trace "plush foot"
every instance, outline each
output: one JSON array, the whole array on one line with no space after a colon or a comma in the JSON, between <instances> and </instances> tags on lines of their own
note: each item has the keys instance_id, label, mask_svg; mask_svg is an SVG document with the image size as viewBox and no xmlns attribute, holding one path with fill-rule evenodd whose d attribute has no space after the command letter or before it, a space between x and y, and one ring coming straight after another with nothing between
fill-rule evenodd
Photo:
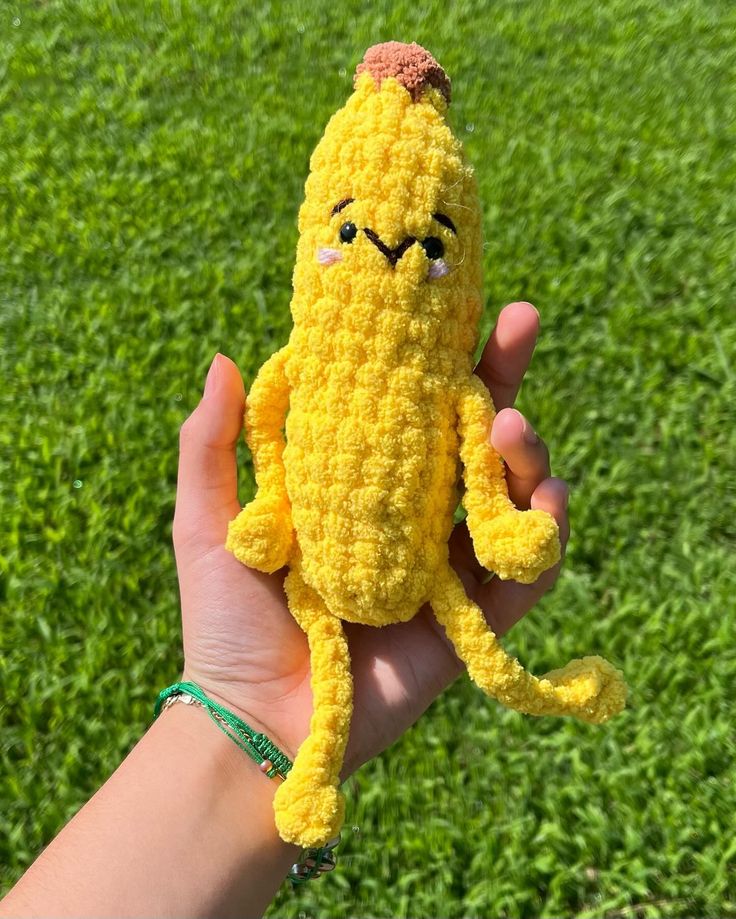
<instances>
[{"instance_id":1,"label":"plush foot","mask_svg":"<svg viewBox=\"0 0 736 919\"><path fill-rule=\"evenodd\" d=\"M268 573L272 573L287 564L293 544L293 531L290 510L286 502L258 497L247 505L229 525L225 547L230 551L246 566Z\"/></svg>"},{"instance_id":2,"label":"plush foot","mask_svg":"<svg viewBox=\"0 0 736 919\"><path fill-rule=\"evenodd\" d=\"M622 673L612 666L609 662L598 656L589 656L584 658L571 661L563 668L550 672L543 678L562 690L565 701L574 710L569 712L582 720L594 723L603 723L624 709L626 700L627 692Z\"/></svg>"},{"instance_id":3,"label":"plush foot","mask_svg":"<svg viewBox=\"0 0 736 919\"><path fill-rule=\"evenodd\" d=\"M559 561L560 547L557 523L551 515L541 510L518 511L514 510L493 519L484 525L474 541L477 558L483 566L494 572L502 579L510 579L526 584L533 583L541 574Z\"/></svg>"},{"instance_id":4,"label":"plush foot","mask_svg":"<svg viewBox=\"0 0 736 919\"><path fill-rule=\"evenodd\" d=\"M292 773L277 791L274 800L274 809L276 825L280 835L285 841L297 844L304 848L321 846L338 835L343 823L345 806L344 796L336 786L317 785L312 778L302 778Z\"/></svg>"}]
</instances>

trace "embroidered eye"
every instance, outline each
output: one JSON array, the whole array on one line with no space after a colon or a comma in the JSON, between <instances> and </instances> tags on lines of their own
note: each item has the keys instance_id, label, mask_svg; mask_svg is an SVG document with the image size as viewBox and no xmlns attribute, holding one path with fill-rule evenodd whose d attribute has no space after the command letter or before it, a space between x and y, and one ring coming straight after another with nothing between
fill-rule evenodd
<instances>
[{"instance_id":1,"label":"embroidered eye","mask_svg":"<svg viewBox=\"0 0 736 919\"><path fill-rule=\"evenodd\" d=\"M341 226L339 235L342 242L349 244L353 242L357 234L357 228L353 222L347 222Z\"/></svg>"},{"instance_id":2,"label":"embroidered eye","mask_svg":"<svg viewBox=\"0 0 736 919\"><path fill-rule=\"evenodd\" d=\"M421 243L421 245L429 259L432 260L440 259L444 253L444 246L442 242L439 238L430 236L424 239Z\"/></svg>"}]
</instances>

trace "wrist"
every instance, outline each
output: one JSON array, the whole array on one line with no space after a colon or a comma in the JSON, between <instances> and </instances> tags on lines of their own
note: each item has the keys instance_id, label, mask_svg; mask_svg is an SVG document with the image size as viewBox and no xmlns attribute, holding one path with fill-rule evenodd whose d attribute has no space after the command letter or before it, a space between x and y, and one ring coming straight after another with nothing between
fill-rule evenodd
<instances>
[{"instance_id":1,"label":"wrist","mask_svg":"<svg viewBox=\"0 0 736 919\"><path fill-rule=\"evenodd\" d=\"M293 765L281 750L277 748L265 734L255 731L237 715L207 693L195 682L182 679L159 694L155 709L156 716L180 702L179 710L196 707L205 711L210 721L214 721L218 728L222 727L218 753L214 759L217 772L223 771L223 759L232 760L233 753L231 744L222 745L222 740L232 740L236 749L241 749L258 768L261 774L273 779L278 778L277 785L287 777ZM300 883L333 870L335 866L335 858L332 851L339 840L339 833L337 837L324 845L304 849L299 861L293 861L288 877L295 883ZM270 803L268 824L274 828L281 842L281 838L275 825L273 804L278 796L272 786L268 799ZM284 854L296 858L299 851L290 846L281 846ZM208 744L213 744L213 737L208 737Z\"/></svg>"},{"instance_id":2,"label":"wrist","mask_svg":"<svg viewBox=\"0 0 736 919\"><path fill-rule=\"evenodd\" d=\"M214 790L209 792L218 802L213 814L222 813L224 802L243 852L249 852L254 844L275 862L277 875L283 879L300 850L281 839L276 828L273 811L273 799L282 779L267 777L255 762L214 724L204 706L180 703L172 705L163 712L150 728L149 733L155 733L155 739L169 750L174 749L190 778L203 788Z\"/></svg>"},{"instance_id":3,"label":"wrist","mask_svg":"<svg viewBox=\"0 0 736 919\"><path fill-rule=\"evenodd\" d=\"M228 684L224 685L208 679L190 671L185 667L181 677L181 682L193 681L214 701L227 708L256 732L263 734L293 762L296 756L301 740L296 737L293 730L284 730L284 726L261 705L249 698L241 691ZM230 743L237 751L237 746L231 741Z\"/></svg>"}]
</instances>

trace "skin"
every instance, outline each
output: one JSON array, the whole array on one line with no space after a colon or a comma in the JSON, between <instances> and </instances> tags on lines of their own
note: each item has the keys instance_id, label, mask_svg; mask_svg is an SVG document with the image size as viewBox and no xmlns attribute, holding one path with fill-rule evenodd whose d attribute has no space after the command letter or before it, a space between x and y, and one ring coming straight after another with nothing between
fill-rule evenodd
<instances>
[{"instance_id":1,"label":"skin","mask_svg":"<svg viewBox=\"0 0 736 919\"><path fill-rule=\"evenodd\" d=\"M298 850L280 840L274 823L273 798L279 780L267 780L249 758L217 730L201 709L179 704L164 712L107 782L46 849L0 905L0 916L259 916L273 898ZM232 360L218 354L210 370L203 399L182 428L174 542L180 584L185 665L183 678L197 681L208 694L269 735L291 758L308 734L312 707L307 639L287 609L283 589L284 571L266 576L241 565L223 546L228 523L238 511L236 445L240 437L245 397L241 375ZM411 621L379 629L346 623L355 680L355 708L342 777L392 744L464 669L431 613L424 609ZM532 354L538 330L538 315L531 305L517 302L503 310L477 370L500 409L492 430L493 445L506 460L509 491L517 507L545 509L557 519L563 547L568 538L567 487L561 479L550 477L547 449L523 418L511 407ZM557 578L559 564L530 586L487 577L475 559L465 526L458 526L450 541L451 560L469 595L480 605L491 628L500 636L526 614Z\"/></svg>"}]
</instances>

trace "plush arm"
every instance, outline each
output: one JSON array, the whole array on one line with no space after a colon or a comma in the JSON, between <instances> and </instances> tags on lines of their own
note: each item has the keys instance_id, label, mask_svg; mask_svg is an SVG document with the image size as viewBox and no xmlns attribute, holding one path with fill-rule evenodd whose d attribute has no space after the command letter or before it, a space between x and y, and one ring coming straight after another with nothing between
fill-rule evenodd
<instances>
[{"instance_id":1,"label":"plush arm","mask_svg":"<svg viewBox=\"0 0 736 919\"><path fill-rule=\"evenodd\" d=\"M463 503L467 513L467 525L473 541L476 555L481 564L502 578L531 583L560 559L560 548L557 524L552 516L540 510L518 511L509 498L503 461L491 444L490 435L496 412L488 390L477 376L473 375L459 395L457 407L460 442L460 455L464 470L465 493Z\"/></svg>"},{"instance_id":2,"label":"plush arm","mask_svg":"<svg viewBox=\"0 0 736 919\"><path fill-rule=\"evenodd\" d=\"M246 438L252 454L259 496L269 496L288 502L286 491L283 461L284 442L283 429L289 404L289 389L285 371L288 349L288 344L269 358L262 366L247 397L245 415Z\"/></svg>"},{"instance_id":3,"label":"plush arm","mask_svg":"<svg viewBox=\"0 0 736 919\"><path fill-rule=\"evenodd\" d=\"M252 454L257 486L257 495L229 525L226 545L244 564L265 572L275 571L287 563L293 543L293 530L289 500L286 488L283 455L285 444L283 429L289 404L289 388L285 370L288 353L288 345L273 355L261 368L246 400L245 422L246 438Z\"/></svg>"}]
</instances>

